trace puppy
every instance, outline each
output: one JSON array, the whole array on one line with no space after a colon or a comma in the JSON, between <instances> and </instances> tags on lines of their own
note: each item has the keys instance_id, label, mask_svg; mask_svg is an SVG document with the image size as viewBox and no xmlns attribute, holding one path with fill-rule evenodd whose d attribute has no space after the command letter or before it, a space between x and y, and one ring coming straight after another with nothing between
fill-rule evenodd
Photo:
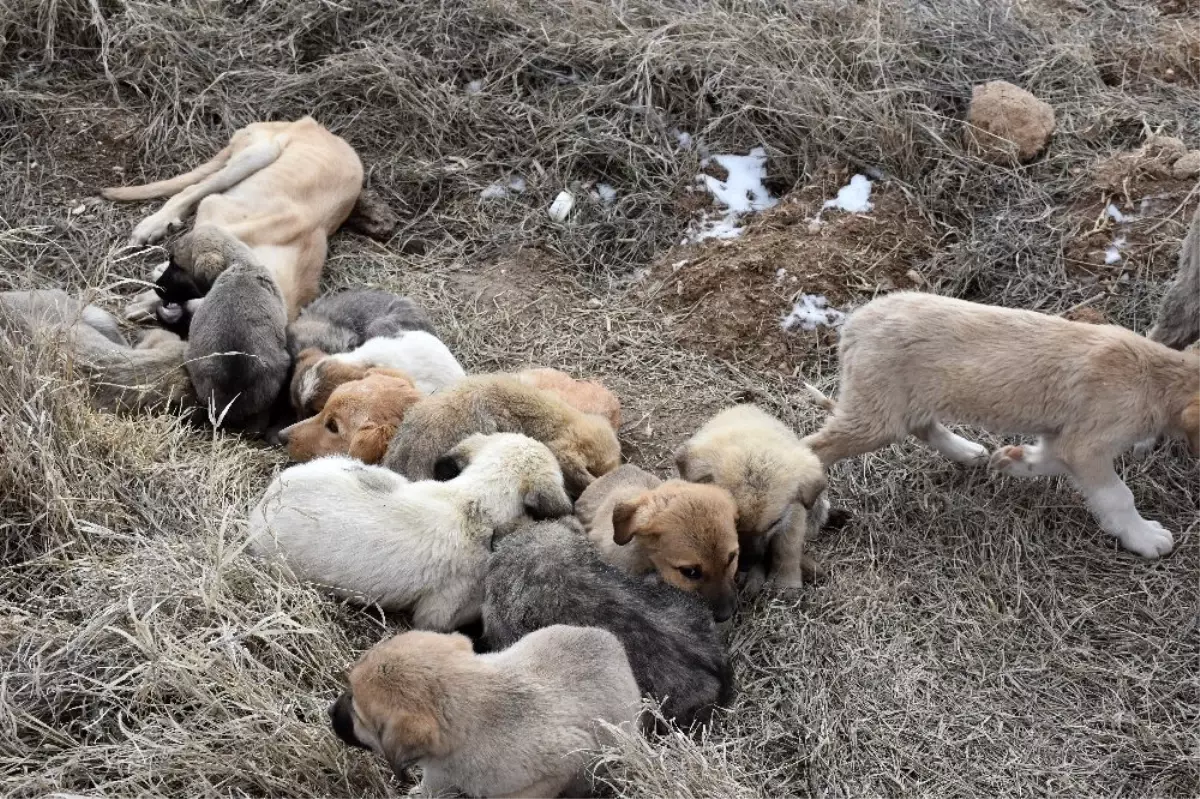
<instances>
[{"instance_id":1,"label":"puppy","mask_svg":"<svg viewBox=\"0 0 1200 799\"><path fill-rule=\"evenodd\" d=\"M195 236L210 226L245 243L279 286L289 321L316 296L326 254L327 240L350 214L362 189L363 170L360 160L349 144L317 123L311 116L296 121L254 123L235 132L227 146L209 162L174 178L137 187L109 188L101 192L107 199L125 201L169 197L166 205L134 227L132 244L152 244L182 225L182 220L195 209ZM174 248L172 262L156 281L162 302L183 307L188 301L205 295L219 274L214 263L204 263L194 257L195 244L186 237ZM201 242L200 249L206 252L210 249Z\"/></svg>"},{"instance_id":2,"label":"puppy","mask_svg":"<svg viewBox=\"0 0 1200 799\"><path fill-rule=\"evenodd\" d=\"M311 348L327 354L352 351L369 339L379 336L394 337L406 331L417 330L434 333L432 325L425 311L413 301L407 297L380 290L352 289L324 295L305 307L288 329L289 352L295 359L303 350Z\"/></svg>"},{"instance_id":3,"label":"puppy","mask_svg":"<svg viewBox=\"0 0 1200 799\"><path fill-rule=\"evenodd\" d=\"M186 353L186 366L200 403L208 408L209 418L214 425L251 433L264 433L270 422L272 410L286 380L290 362L286 348L286 308L277 283L256 260L254 254L238 240L224 235L208 240L216 252L211 257L221 259L226 265L193 318Z\"/></svg>"},{"instance_id":4,"label":"puppy","mask_svg":"<svg viewBox=\"0 0 1200 799\"><path fill-rule=\"evenodd\" d=\"M640 710L638 689L621 643L604 629L560 626L539 629L500 652L477 655L465 635L410 631L378 644L360 657L349 673L350 688L329 708L333 730L347 744L372 750L384 758L402 780L409 765L421 766L420 795L438 796L450 793L482 797L536 797L581 796L590 790L585 772L593 751L609 740L600 723L634 726Z\"/></svg>"},{"instance_id":5,"label":"puppy","mask_svg":"<svg viewBox=\"0 0 1200 799\"><path fill-rule=\"evenodd\" d=\"M992 467L1012 476L1068 475L1080 490L1101 527L1138 555L1153 559L1173 549L1173 535L1158 523L1140 517L1130 491L1113 469L1114 458L1136 442L1163 434L1187 439L1194 453L1200 450L1200 353L1175 351L1117 326L1080 323L1029 311L993 307L929 294L902 292L874 300L853 313L841 331L841 397L821 431L804 439L826 466L914 434L950 459L971 464L988 461L987 449L949 431L942 422L974 424L995 432L1039 435L1036 445L1002 447L990 458Z\"/></svg>"},{"instance_id":6,"label":"puppy","mask_svg":"<svg viewBox=\"0 0 1200 799\"><path fill-rule=\"evenodd\" d=\"M390 441L408 409L423 398L408 376L396 370L371 368L363 379L343 383L334 390L318 415L284 428L279 434L280 441L285 444L292 459L301 462L328 455L344 454L368 464L378 463L383 457Z\"/></svg>"},{"instance_id":7,"label":"puppy","mask_svg":"<svg viewBox=\"0 0 1200 799\"><path fill-rule=\"evenodd\" d=\"M1156 324L1148 334L1150 339L1173 349L1183 349L1200 339L1200 206L1198 204L1181 250L1178 271L1159 308Z\"/></svg>"},{"instance_id":8,"label":"puppy","mask_svg":"<svg viewBox=\"0 0 1200 799\"><path fill-rule=\"evenodd\" d=\"M451 385L466 374L447 347L436 336L424 331L406 331L391 337L378 336L371 338L352 351L330 355L312 348L302 350L299 354L292 382L292 399L299 414L306 415L319 411L325 405L334 389L345 382L361 379L373 366L400 370L410 376L420 394L430 394Z\"/></svg>"},{"instance_id":9,"label":"puppy","mask_svg":"<svg viewBox=\"0 0 1200 799\"><path fill-rule=\"evenodd\" d=\"M619 399L601 383L594 381L575 380L565 373L555 369L545 368L525 369L515 375L518 379L527 384L553 393L568 404L585 413L593 414L606 419L615 431L619 430L621 422L621 413Z\"/></svg>"},{"instance_id":10,"label":"puppy","mask_svg":"<svg viewBox=\"0 0 1200 799\"><path fill-rule=\"evenodd\" d=\"M739 547L736 506L730 493L721 487L670 480L665 482L632 464L626 464L593 482L578 498L575 511L604 560L636 576L656 570L665 582L685 591L696 591L709 603L716 621L728 621L736 608L736 578Z\"/></svg>"},{"instance_id":11,"label":"puppy","mask_svg":"<svg viewBox=\"0 0 1200 799\"><path fill-rule=\"evenodd\" d=\"M485 642L494 647L506 646L535 630L557 624L601 627L610 631L622 642L641 691L662 704L663 716L685 729L708 720L715 706L728 706L733 694L732 673L710 612L693 594L683 592L654 578L636 578L604 562L573 519L526 524L497 544L487 576L483 614Z\"/></svg>"},{"instance_id":12,"label":"puppy","mask_svg":"<svg viewBox=\"0 0 1200 799\"><path fill-rule=\"evenodd\" d=\"M122 335L116 318L99 308L71 298L60 289L45 290L0 292L0 326L29 335L50 335L61 340L64 366L85 379L91 404L100 410L132 412L164 407L187 412L196 407L196 397L188 374L184 367L186 343L165 330L149 330L135 348Z\"/></svg>"},{"instance_id":13,"label":"puppy","mask_svg":"<svg viewBox=\"0 0 1200 799\"><path fill-rule=\"evenodd\" d=\"M414 627L448 631L479 618L487 560L494 536L503 535L524 517L549 518L570 514L572 506L563 489L561 472L547 447L522 435L501 434L466 438L450 454L462 467L457 477L446 482L411 482L394 472L344 457L327 457L284 470L273 482L250 517L250 547L260 556L285 561L299 578L326 586L337 593L390 610L411 611Z\"/></svg>"},{"instance_id":14,"label":"puppy","mask_svg":"<svg viewBox=\"0 0 1200 799\"><path fill-rule=\"evenodd\" d=\"M819 461L786 425L754 405L737 405L716 415L674 454L679 475L690 482L715 484L731 492L736 505L741 558L739 569L747 573L743 590L749 597L757 594L768 580L783 588L794 588L820 577L824 571L803 551L806 536L820 527L828 513L828 501L824 496L826 477Z\"/></svg>"},{"instance_id":15,"label":"puppy","mask_svg":"<svg viewBox=\"0 0 1200 799\"><path fill-rule=\"evenodd\" d=\"M620 447L614 432L604 419L580 412L547 392L529 386L510 376L491 375L465 378L453 386L429 397L409 411L392 441L383 462L385 466L416 480L435 478L435 464L462 438L477 432L519 432L545 443L556 456L562 469L568 493L575 498L598 476L608 473L619 465Z\"/></svg>"}]
</instances>

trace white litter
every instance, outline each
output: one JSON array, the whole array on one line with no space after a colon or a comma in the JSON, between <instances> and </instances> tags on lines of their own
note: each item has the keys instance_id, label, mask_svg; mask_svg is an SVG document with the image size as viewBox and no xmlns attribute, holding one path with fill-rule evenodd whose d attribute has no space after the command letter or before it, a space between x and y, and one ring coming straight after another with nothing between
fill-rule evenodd
<instances>
[{"instance_id":1,"label":"white litter","mask_svg":"<svg viewBox=\"0 0 1200 799\"><path fill-rule=\"evenodd\" d=\"M480 195L481 199L500 199L507 198L514 194L522 193L526 189L526 184L524 179L518 176L510 176L509 178L492 184L484 189Z\"/></svg>"},{"instance_id":2,"label":"white litter","mask_svg":"<svg viewBox=\"0 0 1200 799\"><path fill-rule=\"evenodd\" d=\"M787 270L781 267L777 270L775 284L777 286L783 282L787 275Z\"/></svg>"},{"instance_id":3,"label":"white litter","mask_svg":"<svg viewBox=\"0 0 1200 799\"><path fill-rule=\"evenodd\" d=\"M615 202L617 193L615 188L609 184L605 183L597 183L594 188L596 195L604 205L610 205Z\"/></svg>"},{"instance_id":4,"label":"white litter","mask_svg":"<svg viewBox=\"0 0 1200 799\"><path fill-rule=\"evenodd\" d=\"M1122 257L1120 248L1126 246L1126 238L1122 236L1115 239L1111 245L1105 250L1105 264L1113 264L1121 261Z\"/></svg>"},{"instance_id":5,"label":"white litter","mask_svg":"<svg viewBox=\"0 0 1200 799\"><path fill-rule=\"evenodd\" d=\"M861 214L866 213L872 209L873 205L869 200L871 189L871 182L865 175L857 174L851 178L850 183L839 190L835 199L824 202L823 209L833 208L848 212Z\"/></svg>"},{"instance_id":6,"label":"white litter","mask_svg":"<svg viewBox=\"0 0 1200 799\"><path fill-rule=\"evenodd\" d=\"M703 167L714 161L728 172L724 181L703 173L696 180L703 182L716 201L727 210L723 216L706 220L689 236L692 241L701 241L712 238L727 239L739 236L743 230L738 224L741 216L774 207L778 202L763 185L763 180L766 176L766 154L764 148L753 148L747 155L715 155L701 161Z\"/></svg>"},{"instance_id":7,"label":"white litter","mask_svg":"<svg viewBox=\"0 0 1200 799\"><path fill-rule=\"evenodd\" d=\"M564 221L570 214L575 204L575 199L570 191L564 190L558 194L548 210L548 213L551 219L558 222Z\"/></svg>"},{"instance_id":8,"label":"white litter","mask_svg":"<svg viewBox=\"0 0 1200 799\"><path fill-rule=\"evenodd\" d=\"M827 299L822 295L811 295L805 294L800 296L790 313L783 317L781 324L782 329L787 333L798 328L804 331L813 331L822 326L835 328L841 326L845 320L845 314L839 310L827 307Z\"/></svg>"},{"instance_id":9,"label":"white litter","mask_svg":"<svg viewBox=\"0 0 1200 799\"><path fill-rule=\"evenodd\" d=\"M674 128L671 132L674 134L681 149L686 150L690 150L693 144L693 140L691 134Z\"/></svg>"},{"instance_id":10,"label":"white litter","mask_svg":"<svg viewBox=\"0 0 1200 799\"><path fill-rule=\"evenodd\" d=\"M482 93L484 86L483 80L473 80L465 85L465 92L468 94L477 94Z\"/></svg>"},{"instance_id":11,"label":"white litter","mask_svg":"<svg viewBox=\"0 0 1200 799\"><path fill-rule=\"evenodd\" d=\"M86 204L81 203L70 210L70 215L79 215L84 213L87 209Z\"/></svg>"}]
</instances>

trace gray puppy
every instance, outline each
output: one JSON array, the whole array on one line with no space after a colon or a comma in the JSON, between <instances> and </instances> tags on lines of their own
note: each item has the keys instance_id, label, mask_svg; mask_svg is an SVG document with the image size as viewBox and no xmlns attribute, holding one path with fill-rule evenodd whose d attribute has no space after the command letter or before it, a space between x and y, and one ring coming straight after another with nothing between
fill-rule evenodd
<instances>
[{"instance_id":1,"label":"gray puppy","mask_svg":"<svg viewBox=\"0 0 1200 799\"><path fill-rule=\"evenodd\" d=\"M1174 349L1182 350L1200 338L1200 206L1197 206L1180 254L1178 271L1160 306L1155 326L1148 334L1149 338Z\"/></svg>"},{"instance_id":2,"label":"gray puppy","mask_svg":"<svg viewBox=\"0 0 1200 799\"><path fill-rule=\"evenodd\" d=\"M425 311L409 298L383 291L366 289L342 291L320 297L302 310L298 318L288 327L288 351L294 359L305 349L312 348L327 354L351 351L371 338L379 336L393 337L404 331L417 330L434 333L432 325Z\"/></svg>"},{"instance_id":3,"label":"gray puppy","mask_svg":"<svg viewBox=\"0 0 1200 799\"><path fill-rule=\"evenodd\" d=\"M287 313L282 294L274 279L257 261L247 246L229 235L211 242L214 251L205 254L209 257L220 257L225 265L192 318L186 365L200 404L208 407L210 421L218 426L260 434L266 430L272 409L286 380L291 361L286 348Z\"/></svg>"},{"instance_id":4,"label":"gray puppy","mask_svg":"<svg viewBox=\"0 0 1200 799\"><path fill-rule=\"evenodd\" d=\"M695 596L665 584L655 576L638 579L603 561L576 521L565 519L524 524L496 544L485 582L485 598L482 609L485 644L495 649L505 648L534 630L558 624L606 628L623 643L641 692L662 703L663 716L683 728L707 721L716 706L727 706L733 697L733 674L708 607Z\"/></svg>"}]
</instances>

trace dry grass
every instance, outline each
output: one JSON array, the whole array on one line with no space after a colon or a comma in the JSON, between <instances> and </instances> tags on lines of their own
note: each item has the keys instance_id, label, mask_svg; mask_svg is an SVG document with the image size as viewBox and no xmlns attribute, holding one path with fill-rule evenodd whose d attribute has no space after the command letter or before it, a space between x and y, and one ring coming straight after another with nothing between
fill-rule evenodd
<instances>
[{"instance_id":1,"label":"dry grass","mask_svg":"<svg viewBox=\"0 0 1200 799\"><path fill-rule=\"evenodd\" d=\"M472 370L543 364L604 377L626 402L626 455L665 474L673 447L723 404L754 397L804 431L819 423L792 377L686 351L672 325L624 287L623 278L678 241L688 221L683 193L697 171L696 154L678 149L671 129L689 130L718 151L766 146L777 192L801 187L826 163L882 170L928 222L939 244L918 268L943 293L1057 312L1092 298L1112 320L1145 329L1183 231L1187 193L1161 207L1124 280L1079 276L1070 245L1093 225L1100 195L1089 178L1095 160L1138 144L1149 127L1200 145L1200 95L1190 61L1149 58L1174 29L1194 25L1187 3L955 2L530 2L495 0L395 3L13 0L0 8L0 289L52 285L86 291L115 308L151 259L124 255L119 246L141 210L88 201L103 184L164 176L213 152L238 125L310 113L348 137L404 222L386 246L348 234L336 238L326 275L329 287L368 284L409 292L428 306L448 342ZM1061 481L1018 482L960 468L909 444L840 465L831 478L833 498L856 513L853 523L813 544L832 575L826 584L744 607L730 639L742 691L732 712L707 739L628 740L611 752L609 779L619 796L1106 795L1193 796L1200 792L1197 484L1195 465L1176 447L1122 467L1145 514L1176 530L1178 551L1153 565L1116 550ZM378 796L403 790L376 760L340 747L322 716L348 661L392 624L291 583L241 554L243 514L281 459L253 444L183 429L167 418L118 419L85 411L76 387L53 376L40 349L0 342L0 554L0 793L22 796L61 790L117 796ZM1017 171L977 164L959 151L957 119L974 83L999 77L1023 84L1057 107L1060 131L1043 159ZM572 224L551 223L544 210L561 187L596 179L618 188L615 206L586 201ZM480 189L514 171L530 188L512 202L480 203ZM798 368L832 387L824 359Z\"/></svg>"}]
</instances>

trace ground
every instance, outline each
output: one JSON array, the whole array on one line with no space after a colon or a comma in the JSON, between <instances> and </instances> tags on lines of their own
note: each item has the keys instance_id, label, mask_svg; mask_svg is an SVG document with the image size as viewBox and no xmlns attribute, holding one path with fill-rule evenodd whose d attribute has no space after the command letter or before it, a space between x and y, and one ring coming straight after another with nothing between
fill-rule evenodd
<instances>
[{"instance_id":1,"label":"ground","mask_svg":"<svg viewBox=\"0 0 1200 799\"><path fill-rule=\"evenodd\" d=\"M0 289L61 286L116 310L159 256L123 250L124 237L153 204L118 206L97 199L101 186L164 177L213 154L240 124L312 113L361 153L372 191L398 215L399 229L384 243L345 231L333 238L325 286L376 286L410 294L430 309L440 333L472 372L541 364L604 380L623 400L625 457L668 476L674 448L718 409L752 399L806 433L822 418L803 397L802 379L836 392L836 333L785 333L778 324L798 293L822 294L845 310L893 289L910 288L1148 329L1197 196L1195 184L1147 174L1114 186L1104 166L1160 132L1200 148L1196 3L1071 0L739 3L538 4L512 0L388 3L19 0L0 9ZM605 753L604 776L616 796L1132 795L1185 797L1200 794L1197 608L1200 604L1197 468L1177 443L1119 464L1144 514L1175 530L1177 551L1157 563L1132 557L1099 531L1070 486L1058 480L1019 481L957 466L911 441L837 466L829 477L832 498L853 520L811 544L830 576L823 583L743 604L728 635L740 689L734 705L706 735L623 739ZM184 428L165 414L123 419L91 411L42 351L0 339L0 649L0 789L6 795L389 796L408 790L376 757L341 746L323 716L354 656L403 622L336 602L243 554L244 516L284 458L258 443ZM999 79L1025 87L1055 107L1059 127L1046 153L1021 168L980 164L963 150L960 121L974 84ZM678 129L716 153L766 148L770 189L783 201L731 242L680 243L706 201L694 188L701 154L679 146ZM875 209L864 217L817 210L855 172L873 175ZM574 217L554 223L545 210L564 187L582 198ZM480 200L481 190L519 174L528 188L509 200ZM597 180L617 188L613 205L587 195ZM1106 265L1105 250L1123 234L1122 261ZM1119 224L1104 212L1109 202L1137 218Z\"/></svg>"}]
</instances>

